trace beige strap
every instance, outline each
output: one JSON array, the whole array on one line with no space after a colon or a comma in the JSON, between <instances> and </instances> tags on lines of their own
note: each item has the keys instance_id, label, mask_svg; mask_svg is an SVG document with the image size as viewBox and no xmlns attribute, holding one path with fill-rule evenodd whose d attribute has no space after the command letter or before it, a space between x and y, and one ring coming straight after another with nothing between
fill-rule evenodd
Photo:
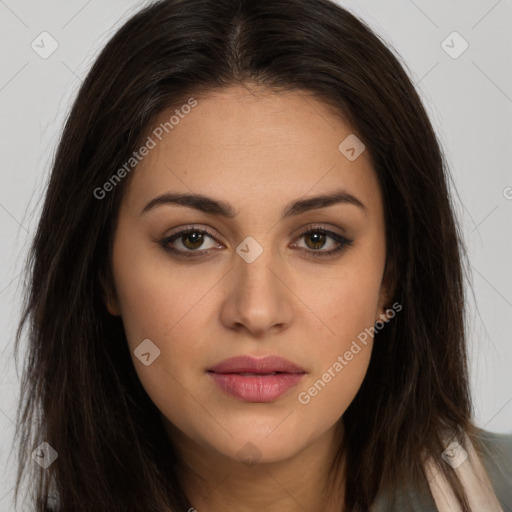
<instances>
[{"instance_id":1,"label":"beige strap","mask_svg":"<svg viewBox=\"0 0 512 512\"><path fill-rule=\"evenodd\" d=\"M441 457L453 468L461 482L467 494L471 510L475 512L483 511L490 512L503 512L485 470L468 437L464 434L468 452L456 441L450 442ZM441 471L435 466L432 460L428 459L424 465L432 494L439 512L463 512L459 504L451 487Z\"/></svg>"}]
</instances>

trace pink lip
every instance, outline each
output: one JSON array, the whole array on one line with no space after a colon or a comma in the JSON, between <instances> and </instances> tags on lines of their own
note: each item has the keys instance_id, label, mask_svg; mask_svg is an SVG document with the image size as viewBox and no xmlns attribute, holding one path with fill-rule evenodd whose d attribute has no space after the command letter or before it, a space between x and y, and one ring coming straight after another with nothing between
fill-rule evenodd
<instances>
[{"instance_id":1,"label":"pink lip","mask_svg":"<svg viewBox=\"0 0 512 512\"><path fill-rule=\"evenodd\" d=\"M306 373L304 369L278 356L267 356L263 358L256 358L245 356L239 356L221 362L208 370L208 373L216 384L227 394L244 401L253 402L269 402L273 401L298 384ZM246 373L254 374L256 375L241 375ZM273 376L272 372L279 372Z\"/></svg>"}]
</instances>

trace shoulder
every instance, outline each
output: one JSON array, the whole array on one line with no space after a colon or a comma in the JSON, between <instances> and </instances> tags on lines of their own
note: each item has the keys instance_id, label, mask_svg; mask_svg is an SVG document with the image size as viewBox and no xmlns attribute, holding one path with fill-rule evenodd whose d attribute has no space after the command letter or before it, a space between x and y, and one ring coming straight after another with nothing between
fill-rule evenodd
<instances>
[{"instance_id":1,"label":"shoulder","mask_svg":"<svg viewBox=\"0 0 512 512\"><path fill-rule=\"evenodd\" d=\"M512 464L511 454L512 456L512 433L495 433L481 429L480 428L477 439L484 451L482 455L485 457L495 455L505 463Z\"/></svg>"},{"instance_id":2,"label":"shoulder","mask_svg":"<svg viewBox=\"0 0 512 512\"><path fill-rule=\"evenodd\" d=\"M486 470L496 495L502 506L505 512L512 512L512 433L504 434L480 430L476 439L478 445L474 446L478 453Z\"/></svg>"},{"instance_id":3,"label":"shoulder","mask_svg":"<svg viewBox=\"0 0 512 512\"><path fill-rule=\"evenodd\" d=\"M499 434L479 429L473 445L487 473L495 494L499 501L504 512L512 512L512 434ZM372 508L372 512L392 512L398 510L402 512L414 512L420 510L424 512L437 512L437 508L430 492L427 488L421 489L413 489L407 486L392 495L379 495Z\"/></svg>"}]
</instances>

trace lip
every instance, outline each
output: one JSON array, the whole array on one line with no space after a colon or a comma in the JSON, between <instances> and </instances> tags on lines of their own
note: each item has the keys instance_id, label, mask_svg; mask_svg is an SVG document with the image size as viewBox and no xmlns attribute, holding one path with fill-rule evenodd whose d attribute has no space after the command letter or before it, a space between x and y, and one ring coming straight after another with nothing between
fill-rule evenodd
<instances>
[{"instance_id":1,"label":"lip","mask_svg":"<svg viewBox=\"0 0 512 512\"><path fill-rule=\"evenodd\" d=\"M306 373L304 369L281 357L272 355L257 358L249 356L240 356L227 359L219 363L208 370L217 373L251 373L266 374L274 372L291 373Z\"/></svg>"},{"instance_id":2,"label":"lip","mask_svg":"<svg viewBox=\"0 0 512 512\"><path fill-rule=\"evenodd\" d=\"M297 385L306 373L304 369L293 363L281 357L272 355L259 358L240 356L224 360L206 371L218 387L228 395L248 402L272 402Z\"/></svg>"}]
</instances>

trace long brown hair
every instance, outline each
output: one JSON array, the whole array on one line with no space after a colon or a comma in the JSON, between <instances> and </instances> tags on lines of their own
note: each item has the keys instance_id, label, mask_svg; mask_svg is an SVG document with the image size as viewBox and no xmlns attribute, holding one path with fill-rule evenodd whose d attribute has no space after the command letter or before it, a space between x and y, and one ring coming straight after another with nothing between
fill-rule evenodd
<instances>
[{"instance_id":1,"label":"long brown hair","mask_svg":"<svg viewBox=\"0 0 512 512\"><path fill-rule=\"evenodd\" d=\"M404 309L376 335L368 371L360 390L343 416L346 442L339 445L347 454L346 509L367 512L377 495L411 482L418 488L429 488L422 467L423 457L430 454L453 487L465 511L470 509L459 481L441 458L444 432L456 436L464 447L463 432L475 442L466 360L463 279L465 255L450 199L445 158L417 92L392 49L351 13L328 0L162 0L144 8L122 26L102 51L82 85L63 130L53 166L40 220L27 263L27 287L23 312L16 338L16 357L24 331L28 342L18 414L19 460L16 498L24 475L29 475L37 511L89 512L187 510L190 505L179 482L180 461L161 424L158 411L138 380L131 360L121 320L106 312L104 296L112 286L110 252L119 204L131 173L100 200L94 193L138 150L159 113L192 97L234 84L258 84L272 91L306 91L333 108L364 142L374 165L384 197L387 245L386 275L394 284L394 298ZM44 471L31 461L30 452L44 440L58 452L58 460ZM49 496L56 493L59 501L52 504Z\"/></svg>"}]
</instances>

